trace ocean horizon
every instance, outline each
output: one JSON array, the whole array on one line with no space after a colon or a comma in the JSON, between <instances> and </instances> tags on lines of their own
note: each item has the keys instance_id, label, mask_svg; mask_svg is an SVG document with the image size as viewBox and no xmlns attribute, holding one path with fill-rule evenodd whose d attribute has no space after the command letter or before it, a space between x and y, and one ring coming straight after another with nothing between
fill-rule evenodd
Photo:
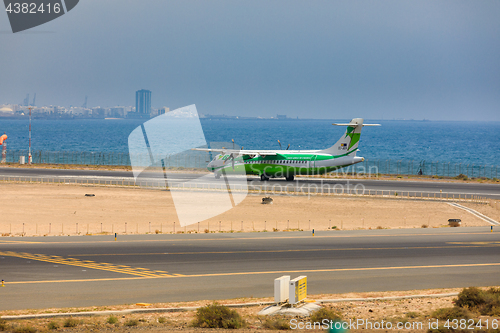
<instances>
[{"instance_id":1,"label":"ocean horizon","mask_svg":"<svg viewBox=\"0 0 500 333\"><path fill-rule=\"evenodd\" d=\"M421 161L496 166L500 166L500 122L488 121L451 121L366 119L364 123L380 123L382 127L365 127L362 131L358 155L370 160ZM332 146L345 131L344 127L332 126L332 122L347 122L351 119L293 119L287 120L265 119L208 119L200 118L207 142L230 142L233 138L236 143L246 149L280 149L279 139L284 150L290 143L290 149L296 150L307 149L322 149ZM32 123L32 151L103 152L128 153L128 136L138 126L146 121L139 119L88 119L56 120L34 119ZM8 134L7 150L28 150L28 121L24 119L12 119L0 118L0 132Z\"/></svg>"}]
</instances>

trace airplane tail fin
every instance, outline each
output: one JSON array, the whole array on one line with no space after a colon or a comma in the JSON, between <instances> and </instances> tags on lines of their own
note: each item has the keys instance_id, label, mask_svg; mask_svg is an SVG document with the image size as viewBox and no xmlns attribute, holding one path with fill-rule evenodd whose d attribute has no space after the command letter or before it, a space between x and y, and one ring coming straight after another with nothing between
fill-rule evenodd
<instances>
[{"instance_id":1,"label":"airplane tail fin","mask_svg":"<svg viewBox=\"0 0 500 333\"><path fill-rule=\"evenodd\" d=\"M329 148L321 151L323 153L335 155L346 155L355 156L357 151L360 138L361 131L363 126L380 126L380 124L363 124L363 118L353 118L349 123L343 124L339 124L335 123L331 125L338 126L347 126L345 134L338 140L336 144Z\"/></svg>"}]
</instances>

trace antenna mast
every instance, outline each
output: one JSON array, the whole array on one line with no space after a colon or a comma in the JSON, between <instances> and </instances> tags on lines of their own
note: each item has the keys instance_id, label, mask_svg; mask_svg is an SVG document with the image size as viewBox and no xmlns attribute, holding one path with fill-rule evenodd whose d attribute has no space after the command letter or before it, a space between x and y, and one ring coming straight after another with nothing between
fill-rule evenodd
<instances>
[{"instance_id":1,"label":"antenna mast","mask_svg":"<svg viewBox=\"0 0 500 333\"><path fill-rule=\"evenodd\" d=\"M29 146L28 161L28 165L31 165L32 161L31 148L31 118L32 120L31 113L31 107L29 107Z\"/></svg>"}]
</instances>

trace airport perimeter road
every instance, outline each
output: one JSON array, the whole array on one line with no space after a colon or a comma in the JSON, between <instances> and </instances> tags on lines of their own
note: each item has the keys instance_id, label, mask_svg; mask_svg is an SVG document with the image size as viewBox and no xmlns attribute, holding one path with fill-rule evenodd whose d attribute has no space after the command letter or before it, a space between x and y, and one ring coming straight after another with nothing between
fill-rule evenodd
<instances>
[{"instance_id":1,"label":"airport perimeter road","mask_svg":"<svg viewBox=\"0 0 500 333\"><path fill-rule=\"evenodd\" d=\"M5 287L0 289L0 310L35 308L95 306L144 302L148 303L224 299L243 297L273 297L273 279L287 274L293 278L305 274L308 278L308 294L358 292L498 285L500 273L500 228L491 233L488 227L470 228L416 229L318 232L313 238L310 232L244 233L122 236L115 242L111 236L54 237L24 238L0 237L0 278L6 281Z\"/></svg>"},{"instance_id":2,"label":"airport perimeter road","mask_svg":"<svg viewBox=\"0 0 500 333\"><path fill-rule=\"evenodd\" d=\"M383 191L387 194L393 194L397 192L417 196L421 195L431 197L438 193L443 197L461 194L468 198L477 196L500 199L500 184L488 184L436 181L422 181L356 180L330 179L304 177L298 177L292 182L287 182L283 179L273 179L267 182L262 182L256 177L248 177L248 184L251 189L260 189L279 193L283 187L294 188L298 192L306 193L318 191L342 191L349 193L359 192L363 190L379 194ZM69 169L16 168L0 168L0 180L9 179L9 177L19 177L23 180L59 179L61 181L84 183L88 181L99 182L111 185L115 184L134 185L135 183L132 172L128 171L75 170ZM169 173L169 180L181 183L200 177L204 173ZM164 176L161 172L144 172L140 179L147 182L162 181Z\"/></svg>"}]
</instances>

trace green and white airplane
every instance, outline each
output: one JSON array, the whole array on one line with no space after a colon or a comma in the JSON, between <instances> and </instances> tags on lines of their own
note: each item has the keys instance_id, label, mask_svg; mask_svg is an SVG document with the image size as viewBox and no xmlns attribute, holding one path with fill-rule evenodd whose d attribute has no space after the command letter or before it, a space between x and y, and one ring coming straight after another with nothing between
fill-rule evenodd
<instances>
[{"instance_id":1,"label":"green and white airplane","mask_svg":"<svg viewBox=\"0 0 500 333\"><path fill-rule=\"evenodd\" d=\"M327 173L347 166L362 162L364 157L356 157L362 126L380 126L380 124L363 124L363 118L354 118L347 124L332 124L336 126L348 126L345 133L332 147L322 150L277 150L242 150L222 148L218 149L196 148L192 150L220 153L206 166L208 170L214 172L216 178L220 178L222 174L258 175L263 182L273 178L285 177L287 181L293 181L295 175L315 175Z\"/></svg>"}]
</instances>

